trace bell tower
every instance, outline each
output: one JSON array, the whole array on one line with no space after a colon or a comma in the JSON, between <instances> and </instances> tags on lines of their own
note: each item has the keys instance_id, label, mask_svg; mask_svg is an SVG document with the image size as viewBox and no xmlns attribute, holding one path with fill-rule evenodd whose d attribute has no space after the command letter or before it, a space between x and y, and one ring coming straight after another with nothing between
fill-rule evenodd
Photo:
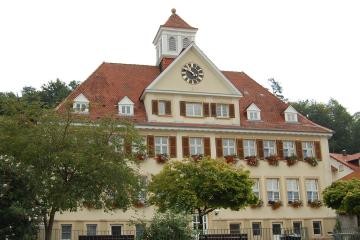
<instances>
[{"instance_id":1,"label":"bell tower","mask_svg":"<svg viewBox=\"0 0 360 240\"><path fill-rule=\"evenodd\" d=\"M159 27L158 31L153 41L156 49L156 63L162 70L166 68L179 54L182 50L188 46L191 42L195 41L195 36L198 29L191 26L187 23L180 17L176 13L176 9L171 10L172 14L165 23Z\"/></svg>"}]
</instances>

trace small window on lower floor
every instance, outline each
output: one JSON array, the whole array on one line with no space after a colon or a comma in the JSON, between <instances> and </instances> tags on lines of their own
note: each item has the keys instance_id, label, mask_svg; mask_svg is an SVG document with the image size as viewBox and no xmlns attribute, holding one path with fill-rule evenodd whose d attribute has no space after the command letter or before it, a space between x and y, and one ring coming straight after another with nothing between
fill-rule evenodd
<instances>
[{"instance_id":1,"label":"small window on lower floor","mask_svg":"<svg viewBox=\"0 0 360 240\"><path fill-rule=\"evenodd\" d=\"M87 231L87 235L90 236L96 235L97 229L97 224L88 224L86 225Z\"/></svg>"},{"instance_id":2,"label":"small window on lower floor","mask_svg":"<svg viewBox=\"0 0 360 240\"><path fill-rule=\"evenodd\" d=\"M253 222L252 225L252 230L253 236L260 236L261 234L261 222Z\"/></svg>"},{"instance_id":3,"label":"small window on lower floor","mask_svg":"<svg viewBox=\"0 0 360 240\"><path fill-rule=\"evenodd\" d=\"M302 229L302 222L298 221L294 222L293 223L293 233L297 235L301 235Z\"/></svg>"},{"instance_id":4,"label":"small window on lower floor","mask_svg":"<svg viewBox=\"0 0 360 240\"><path fill-rule=\"evenodd\" d=\"M122 230L122 226L120 225L112 225L111 228L111 235L113 235L117 236L121 235Z\"/></svg>"},{"instance_id":5,"label":"small window on lower floor","mask_svg":"<svg viewBox=\"0 0 360 240\"><path fill-rule=\"evenodd\" d=\"M233 224L235 223L229 225L230 230L230 234L240 234L240 225L239 223Z\"/></svg>"},{"instance_id":6,"label":"small window on lower floor","mask_svg":"<svg viewBox=\"0 0 360 240\"><path fill-rule=\"evenodd\" d=\"M72 226L71 224L62 224L61 227L61 240L71 240Z\"/></svg>"},{"instance_id":7,"label":"small window on lower floor","mask_svg":"<svg viewBox=\"0 0 360 240\"><path fill-rule=\"evenodd\" d=\"M322 235L322 226L321 221L313 221L313 234L316 235Z\"/></svg>"}]
</instances>

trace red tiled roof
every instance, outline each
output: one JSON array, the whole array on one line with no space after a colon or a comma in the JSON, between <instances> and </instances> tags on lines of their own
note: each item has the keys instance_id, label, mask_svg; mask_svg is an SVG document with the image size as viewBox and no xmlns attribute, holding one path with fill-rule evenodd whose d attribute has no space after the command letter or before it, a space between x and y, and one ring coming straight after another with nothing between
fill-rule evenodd
<instances>
[{"instance_id":1,"label":"red tiled roof","mask_svg":"<svg viewBox=\"0 0 360 240\"><path fill-rule=\"evenodd\" d=\"M351 155L347 155L332 153L330 153L330 157L339 162L352 169L352 170L356 170L359 169L358 167L353 164L349 163L348 161L354 160L359 158L360 157L360 153L355 154ZM354 156L359 155L358 158L348 157L349 156ZM351 160L346 160L349 159Z\"/></svg>"},{"instance_id":2,"label":"red tiled roof","mask_svg":"<svg viewBox=\"0 0 360 240\"><path fill-rule=\"evenodd\" d=\"M356 179L360 179L360 169L358 170L353 172L347 175L340 179L341 180L347 180Z\"/></svg>"},{"instance_id":3,"label":"red tiled roof","mask_svg":"<svg viewBox=\"0 0 360 240\"><path fill-rule=\"evenodd\" d=\"M186 22L179 16L176 14L176 10L174 9L172 9L172 14L165 23L166 24L161 25L161 27L177 28L192 29L198 29L191 26Z\"/></svg>"},{"instance_id":4,"label":"red tiled roof","mask_svg":"<svg viewBox=\"0 0 360 240\"><path fill-rule=\"evenodd\" d=\"M124 96L128 96L135 104L134 111L134 116L129 119L136 123L159 125L160 123L151 123L147 122L146 114L144 105L140 98L143 91L160 73L159 67L153 66L126 64L102 63L93 74L69 95L65 101L71 101L81 93L85 95L90 102L90 111L89 115L91 119L95 119L110 115L118 116L117 104ZM244 73L240 72L233 72L223 71L224 75L242 92L244 96L240 98L241 126L209 125L169 123L162 123L160 124L165 126L204 127L214 127L228 129L236 128L241 129L264 130L309 132L326 133L331 133L331 131L314 123L302 116L299 116L299 123L286 123L282 112L289 106L277 98L266 89L259 84ZM252 103L255 103L261 110L261 121L247 121L245 109ZM60 111L65 107L62 102L58 108Z\"/></svg>"}]
</instances>

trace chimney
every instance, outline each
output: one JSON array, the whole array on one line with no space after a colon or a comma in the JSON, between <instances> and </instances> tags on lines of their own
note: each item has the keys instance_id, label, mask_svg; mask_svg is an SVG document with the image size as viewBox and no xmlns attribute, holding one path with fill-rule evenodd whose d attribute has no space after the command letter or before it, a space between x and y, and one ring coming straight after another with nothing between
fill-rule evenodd
<instances>
[{"instance_id":1,"label":"chimney","mask_svg":"<svg viewBox=\"0 0 360 240\"><path fill-rule=\"evenodd\" d=\"M347 152L344 148L344 150L342 150L342 154L343 156L347 156Z\"/></svg>"}]
</instances>

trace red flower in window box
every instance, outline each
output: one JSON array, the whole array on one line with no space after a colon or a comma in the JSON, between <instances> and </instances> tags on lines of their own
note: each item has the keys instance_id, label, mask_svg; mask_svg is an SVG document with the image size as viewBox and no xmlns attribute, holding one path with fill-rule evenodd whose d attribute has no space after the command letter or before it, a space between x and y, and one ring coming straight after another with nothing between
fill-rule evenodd
<instances>
[{"instance_id":1,"label":"red flower in window box","mask_svg":"<svg viewBox=\"0 0 360 240\"><path fill-rule=\"evenodd\" d=\"M308 204L311 208L320 208L322 206L322 202L319 200L310 200L309 199Z\"/></svg>"},{"instance_id":2,"label":"red flower in window box","mask_svg":"<svg viewBox=\"0 0 360 240\"><path fill-rule=\"evenodd\" d=\"M267 157L266 158L267 162L268 160L269 165L276 166L280 165L279 164L279 160L277 156L275 155L271 155Z\"/></svg>"},{"instance_id":3,"label":"red flower in window box","mask_svg":"<svg viewBox=\"0 0 360 240\"><path fill-rule=\"evenodd\" d=\"M298 208L302 206L303 206L303 204L301 200L295 200L293 201L288 201L288 204L294 208Z\"/></svg>"},{"instance_id":4,"label":"red flower in window box","mask_svg":"<svg viewBox=\"0 0 360 240\"><path fill-rule=\"evenodd\" d=\"M304 160L306 162L312 166L314 167L318 165L318 160L316 158L312 157L305 157Z\"/></svg>"},{"instance_id":5,"label":"red flower in window box","mask_svg":"<svg viewBox=\"0 0 360 240\"><path fill-rule=\"evenodd\" d=\"M235 155L228 155L224 156L224 158L226 162L226 163L230 163L235 164L237 160L237 156Z\"/></svg>"},{"instance_id":6,"label":"red flower in window box","mask_svg":"<svg viewBox=\"0 0 360 240\"><path fill-rule=\"evenodd\" d=\"M298 159L297 160L297 156L293 155L292 156L286 157L285 158L286 161L288 166L291 166L297 163Z\"/></svg>"},{"instance_id":7,"label":"red flower in window box","mask_svg":"<svg viewBox=\"0 0 360 240\"><path fill-rule=\"evenodd\" d=\"M136 159L140 161L142 161L146 160L146 154L141 153L137 153L139 154L136 154Z\"/></svg>"},{"instance_id":8,"label":"red flower in window box","mask_svg":"<svg viewBox=\"0 0 360 240\"><path fill-rule=\"evenodd\" d=\"M282 202L279 200L275 201L268 201L268 203L271 207L274 211L275 210L281 207L282 206Z\"/></svg>"},{"instance_id":9,"label":"red flower in window box","mask_svg":"<svg viewBox=\"0 0 360 240\"><path fill-rule=\"evenodd\" d=\"M252 166L258 166L259 161L258 160L256 157L257 156L248 156L246 157L245 158L246 162L247 160L247 165Z\"/></svg>"},{"instance_id":10,"label":"red flower in window box","mask_svg":"<svg viewBox=\"0 0 360 240\"><path fill-rule=\"evenodd\" d=\"M203 155L201 154L194 154L196 155L191 155L191 158L195 161L199 161L203 159Z\"/></svg>"},{"instance_id":11,"label":"red flower in window box","mask_svg":"<svg viewBox=\"0 0 360 240\"><path fill-rule=\"evenodd\" d=\"M155 158L158 163L164 163L168 161L170 159L168 155L166 154L157 154Z\"/></svg>"}]
</instances>

